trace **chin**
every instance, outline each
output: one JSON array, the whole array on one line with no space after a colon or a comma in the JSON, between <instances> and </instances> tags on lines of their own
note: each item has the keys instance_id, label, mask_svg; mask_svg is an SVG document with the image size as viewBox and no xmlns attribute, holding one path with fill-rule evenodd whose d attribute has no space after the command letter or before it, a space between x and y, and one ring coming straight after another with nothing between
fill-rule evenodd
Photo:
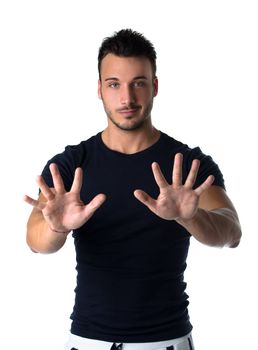
<instances>
[{"instance_id":1,"label":"chin","mask_svg":"<svg viewBox=\"0 0 258 350\"><path fill-rule=\"evenodd\" d=\"M139 130L140 129L145 126L145 125L148 121L150 118L151 117L138 116L132 117L127 119L120 122L115 120L114 118L109 116L110 121L118 128L122 130L129 131Z\"/></svg>"},{"instance_id":2,"label":"chin","mask_svg":"<svg viewBox=\"0 0 258 350\"><path fill-rule=\"evenodd\" d=\"M120 129L126 131L133 131L141 129L144 125L145 124L145 120L141 121L140 121L132 123L128 123L114 124Z\"/></svg>"}]
</instances>

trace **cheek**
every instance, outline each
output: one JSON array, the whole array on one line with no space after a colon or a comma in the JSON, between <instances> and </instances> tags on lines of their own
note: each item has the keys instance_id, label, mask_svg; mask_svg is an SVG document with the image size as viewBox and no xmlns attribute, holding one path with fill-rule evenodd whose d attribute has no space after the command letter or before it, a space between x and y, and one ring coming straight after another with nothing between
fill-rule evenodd
<instances>
[{"instance_id":1,"label":"cheek","mask_svg":"<svg viewBox=\"0 0 258 350\"><path fill-rule=\"evenodd\" d=\"M148 89L146 92L145 90L141 96L141 101L144 101L146 105L147 104L148 104L153 100L154 96L154 90L152 89Z\"/></svg>"},{"instance_id":2,"label":"cheek","mask_svg":"<svg viewBox=\"0 0 258 350\"><path fill-rule=\"evenodd\" d=\"M102 99L104 103L106 106L110 106L112 109L112 106L116 106L118 102L118 98L117 94L111 92L107 93L106 94L103 90L102 93Z\"/></svg>"}]
</instances>

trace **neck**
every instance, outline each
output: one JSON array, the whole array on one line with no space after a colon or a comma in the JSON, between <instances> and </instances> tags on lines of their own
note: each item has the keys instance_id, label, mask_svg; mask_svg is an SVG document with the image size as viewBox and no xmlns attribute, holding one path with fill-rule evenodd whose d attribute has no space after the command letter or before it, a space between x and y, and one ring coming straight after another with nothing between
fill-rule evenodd
<instances>
[{"instance_id":1,"label":"neck","mask_svg":"<svg viewBox=\"0 0 258 350\"><path fill-rule=\"evenodd\" d=\"M136 153L144 150L148 148L152 145L157 142L160 136L160 132L155 128L151 125L148 125L147 127L129 131L120 129L116 127L114 128L108 126L102 133L102 139L106 146L112 150L117 151L121 153L130 154Z\"/></svg>"}]
</instances>

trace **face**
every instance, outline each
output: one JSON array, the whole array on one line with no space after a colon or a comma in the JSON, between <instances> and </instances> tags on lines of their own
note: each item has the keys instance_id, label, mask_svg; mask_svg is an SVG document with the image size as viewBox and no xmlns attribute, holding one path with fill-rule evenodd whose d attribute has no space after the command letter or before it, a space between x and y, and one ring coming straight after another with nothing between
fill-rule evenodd
<instances>
[{"instance_id":1,"label":"face","mask_svg":"<svg viewBox=\"0 0 258 350\"><path fill-rule=\"evenodd\" d=\"M116 127L123 130L135 130L140 128L150 121L151 112L153 104L153 98L157 95L158 87L158 83L157 78L153 76L152 66L149 60L144 57L119 57L109 53L102 61L101 66L101 80L98 85L98 93L99 97L103 102L104 108L109 120L109 125Z\"/></svg>"}]
</instances>

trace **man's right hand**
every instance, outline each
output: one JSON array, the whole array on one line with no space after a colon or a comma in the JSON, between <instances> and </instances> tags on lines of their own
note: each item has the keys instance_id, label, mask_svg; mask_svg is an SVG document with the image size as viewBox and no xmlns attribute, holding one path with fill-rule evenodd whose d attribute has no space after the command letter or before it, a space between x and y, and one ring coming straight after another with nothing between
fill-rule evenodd
<instances>
[{"instance_id":1,"label":"man's right hand","mask_svg":"<svg viewBox=\"0 0 258 350\"><path fill-rule=\"evenodd\" d=\"M97 209L102 205L106 198L104 194L99 194L92 199L86 206L80 199L80 192L82 185L82 177L83 173L81 168L76 169L72 186L69 192L66 191L64 185L61 175L56 164L52 163L50 166L50 170L53 180L54 188L50 188L45 182L41 175L36 178L41 191L41 195L38 200L36 200L28 196L24 196L24 200L35 208L42 212L43 217L51 230L57 233L63 233L67 235L70 231L78 228L87 222Z\"/></svg>"}]
</instances>

